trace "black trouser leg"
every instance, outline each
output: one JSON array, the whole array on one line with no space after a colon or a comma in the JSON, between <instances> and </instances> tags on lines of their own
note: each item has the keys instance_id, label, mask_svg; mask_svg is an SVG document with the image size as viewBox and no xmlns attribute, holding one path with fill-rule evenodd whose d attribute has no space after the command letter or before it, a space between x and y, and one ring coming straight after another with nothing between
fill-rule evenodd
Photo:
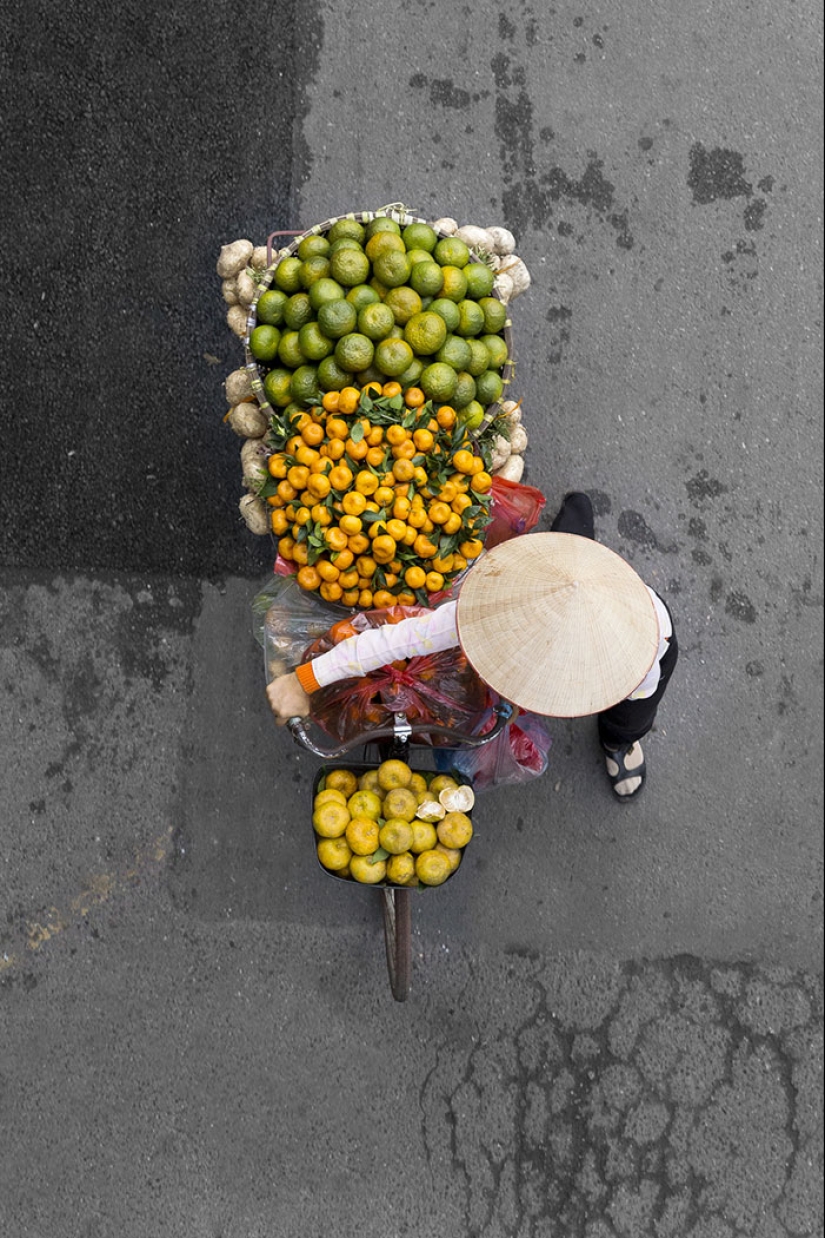
<instances>
[{"instance_id":1,"label":"black trouser leg","mask_svg":"<svg viewBox=\"0 0 825 1238\"><path fill-rule=\"evenodd\" d=\"M602 743L611 747L625 747L642 738L652 728L658 707L678 659L678 645L674 629L668 648L660 663L660 681L652 697L635 701L624 700L597 715L599 738ZM595 540L594 516L590 497L582 492L571 492L566 496L551 526L551 531L575 534Z\"/></svg>"},{"instance_id":2,"label":"black trouser leg","mask_svg":"<svg viewBox=\"0 0 825 1238\"><path fill-rule=\"evenodd\" d=\"M614 748L627 746L640 739L652 728L658 708L676 664L678 656L678 643L674 632L670 639L668 648L660 663L660 679L653 696L635 701L624 700L597 715L599 737L602 744Z\"/></svg>"}]
</instances>

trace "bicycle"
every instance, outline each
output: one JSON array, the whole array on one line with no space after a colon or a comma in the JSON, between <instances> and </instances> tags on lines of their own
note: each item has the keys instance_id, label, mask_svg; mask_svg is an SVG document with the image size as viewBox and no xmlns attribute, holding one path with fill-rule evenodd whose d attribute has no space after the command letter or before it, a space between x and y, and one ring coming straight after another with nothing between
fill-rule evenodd
<instances>
[{"instance_id":1,"label":"bicycle","mask_svg":"<svg viewBox=\"0 0 825 1238\"><path fill-rule=\"evenodd\" d=\"M490 730L481 735L463 734L437 724L412 725L403 713L395 714L393 726L362 733L336 747L319 746L307 732L306 719L294 716L287 721L287 726L295 742L326 761L337 761L353 750L362 745L361 761L354 763L347 762L347 768L361 771L374 768L384 759L395 758L409 763L412 751L434 753L483 746L496 738L514 715L514 708L509 702L501 701L494 707L495 721ZM382 896L382 914L387 966L393 999L404 1002L410 993L412 962L411 939L412 914L411 901L412 889L383 882L366 888L378 890ZM450 744L436 749L430 744L413 744L413 738L426 736L452 740ZM313 779L313 799L327 770L322 766ZM468 786L472 782L456 771L452 771L458 781ZM328 876L336 875L324 869Z\"/></svg>"}]
</instances>

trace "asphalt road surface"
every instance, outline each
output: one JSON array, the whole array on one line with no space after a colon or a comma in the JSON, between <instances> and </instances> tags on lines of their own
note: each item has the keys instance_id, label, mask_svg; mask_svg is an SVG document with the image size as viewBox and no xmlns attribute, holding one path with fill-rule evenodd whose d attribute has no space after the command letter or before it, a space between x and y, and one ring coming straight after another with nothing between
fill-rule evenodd
<instances>
[{"instance_id":1,"label":"asphalt road surface","mask_svg":"<svg viewBox=\"0 0 825 1238\"><path fill-rule=\"evenodd\" d=\"M0 1233L11 1238L270 1238L361 1234L365 1238L816 1238L822 1236L822 24L819 6L750 4L487 6L271 4L237 12L218 4L9 3L0 14L4 137L3 432L0 496L0 770L0 1115ZM403 1006L389 997L375 895L328 880L311 855L306 810L315 762L272 725L263 695L263 655L252 635L251 603L272 569L272 547L238 520L240 440L225 426L225 379L244 357L226 322L215 265L221 245L399 201L418 217L510 227L533 282L510 307L530 482L546 495L545 529L566 490L585 489L595 501L598 534L669 600L680 636L680 664L648 743L649 785L632 809L613 803L590 720L555 722L546 775L478 798L477 835L454 884L415 903L413 994Z\"/></svg>"}]
</instances>

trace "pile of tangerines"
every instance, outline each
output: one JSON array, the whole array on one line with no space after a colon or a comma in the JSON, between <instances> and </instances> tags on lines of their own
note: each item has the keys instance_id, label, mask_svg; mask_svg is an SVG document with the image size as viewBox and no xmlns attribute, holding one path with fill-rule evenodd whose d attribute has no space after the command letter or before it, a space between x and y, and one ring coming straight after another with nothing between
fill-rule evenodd
<instances>
[{"instance_id":1,"label":"pile of tangerines","mask_svg":"<svg viewBox=\"0 0 825 1238\"><path fill-rule=\"evenodd\" d=\"M484 530L490 521L491 489L490 461L452 406L427 400L422 390L390 381L331 391L302 411L288 409L274 415L269 436L268 479L263 488L280 557L295 567L300 588L317 592L325 601L359 609L430 603L483 549Z\"/></svg>"}]
</instances>

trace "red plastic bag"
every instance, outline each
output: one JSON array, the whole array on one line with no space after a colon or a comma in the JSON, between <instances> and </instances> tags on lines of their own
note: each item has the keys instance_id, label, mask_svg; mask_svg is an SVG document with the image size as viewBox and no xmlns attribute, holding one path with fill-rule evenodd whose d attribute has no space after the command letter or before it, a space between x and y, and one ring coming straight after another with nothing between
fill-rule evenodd
<instances>
[{"instance_id":1,"label":"red plastic bag","mask_svg":"<svg viewBox=\"0 0 825 1238\"><path fill-rule=\"evenodd\" d=\"M459 647L398 661L371 672L364 677L342 680L315 691L311 696L312 719L328 734L341 742L363 732L392 724L393 714L403 712L412 724L431 722L458 731L473 732L489 710L489 694L486 686L473 670ZM305 650L304 661L328 651L342 640L365 630L426 613L429 608L394 606L383 609L359 612L337 623ZM436 739L435 744L448 742Z\"/></svg>"},{"instance_id":2,"label":"red plastic bag","mask_svg":"<svg viewBox=\"0 0 825 1238\"><path fill-rule=\"evenodd\" d=\"M484 543L486 549L491 549L500 543L535 528L547 499L537 488L508 480L494 475L491 488L492 500L491 512L492 520L485 532Z\"/></svg>"},{"instance_id":3,"label":"red plastic bag","mask_svg":"<svg viewBox=\"0 0 825 1238\"><path fill-rule=\"evenodd\" d=\"M485 745L471 749L462 749L456 752L453 763L457 769L471 780L475 789L479 791L507 784L518 784L539 776L545 772L549 762L549 750L552 742L548 727L548 719L532 713L520 711L515 719L506 725L496 738Z\"/></svg>"}]
</instances>

